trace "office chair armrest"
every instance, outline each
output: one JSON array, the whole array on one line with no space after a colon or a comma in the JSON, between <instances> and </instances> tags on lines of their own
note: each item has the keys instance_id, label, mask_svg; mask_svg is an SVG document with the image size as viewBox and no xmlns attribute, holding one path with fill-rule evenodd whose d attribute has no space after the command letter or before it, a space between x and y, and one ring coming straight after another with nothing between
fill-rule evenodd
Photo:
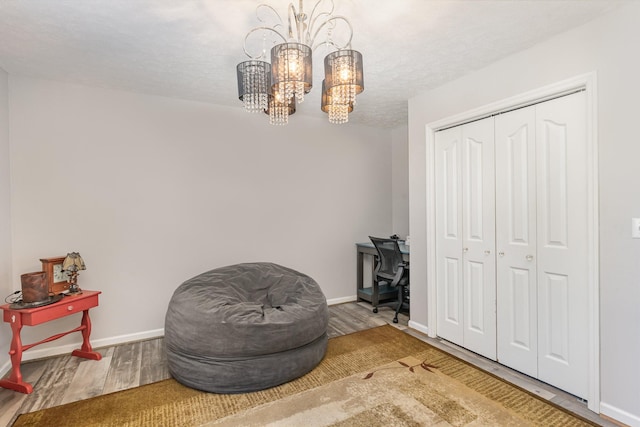
<instances>
[{"instance_id":1,"label":"office chair armrest","mask_svg":"<svg viewBox=\"0 0 640 427\"><path fill-rule=\"evenodd\" d=\"M402 263L398 265L398 269L390 285L394 287L398 285L398 284L402 278L403 277L405 268L404 267L404 263Z\"/></svg>"}]
</instances>

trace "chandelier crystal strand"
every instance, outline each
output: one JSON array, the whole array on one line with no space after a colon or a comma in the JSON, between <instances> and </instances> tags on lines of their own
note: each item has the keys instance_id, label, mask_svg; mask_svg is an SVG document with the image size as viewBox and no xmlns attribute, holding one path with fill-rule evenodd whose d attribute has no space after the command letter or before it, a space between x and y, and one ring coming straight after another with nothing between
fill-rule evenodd
<instances>
[{"instance_id":1,"label":"chandelier crystal strand","mask_svg":"<svg viewBox=\"0 0 640 427\"><path fill-rule=\"evenodd\" d=\"M295 105L295 98L289 102L285 102L281 94L274 92L269 101L268 108L265 112L269 115L270 125L284 125L288 124L288 119L290 115L294 114L296 110Z\"/></svg>"},{"instance_id":2,"label":"chandelier crystal strand","mask_svg":"<svg viewBox=\"0 0 640 427\"><path fill-rule=\"evenodd\" d=\"M243 101L245 110L252 113L265 111L268 107L268 102L270 90L271 71L269 63L262 61L250 60L238 64L237 68L237 72L239 99Z\"/></svg>"},{"instance_id":3,"label":"chandelier crystal strand","mask_svg":"<svg viewBox=\"0 0 640 427\"><path fill-rule=\"evenodd\" d=\"M326 88L325 80L322 81L322 90L321 109L328 114L329 122L333 124L343 124L348 122L348 114L353 111L353 104L339 104L335 102L333 96Z\"/></svg>"},{"instance_id":4,"label":"chandelier crystal strand","mask_svg":"<svg viewBox=\"0 0 640 427\"><path fill-rule=\"evenodd\" d=\"M288 124L288 107L282 104L277 104L272 101L269 107L269 116L271 125L284 125Z\"/></svg>"},{"instance_id":5,"label":"chandelier crystal strand","mask_svg":"<svg viewBox=\"0 0 640 427\"><path fill-rule=\"evenodd\" d=\"M337 104L329 106L329 122L333 124L343 124L348 122L348 105Z\"/></svg>"}]
</instances>

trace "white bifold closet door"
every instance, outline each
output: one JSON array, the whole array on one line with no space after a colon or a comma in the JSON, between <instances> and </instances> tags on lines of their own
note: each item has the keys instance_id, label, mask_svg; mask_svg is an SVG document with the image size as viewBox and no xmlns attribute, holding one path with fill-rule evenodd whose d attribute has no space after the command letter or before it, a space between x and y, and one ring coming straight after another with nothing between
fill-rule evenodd
<instances>
[{"instance_id":1,"label":"white bifold closet door","mask_svg":"<svg viewBox=\"0 0 640 427\"><path fill-rule=\"evenodd\" d=\"M438 336L581 397L587 397L588 348L587 251L588 228L586 158L586 103L584 91L435 133L436 257L437 331Z\"/></svg>"},{"instance_id":2,"label":"white bifold closet door","mask_svg":"<svg viewBox=\"0 0 640 427\"><path fill-rule=\"evenodd\" d=\"M440 158L436 163L436 204L442 208L437 211L436 223L438 316L438 334L444 338L494 360L496 356L495 218L494 145L494 129L493 118L488 118L436 133L436 155Z\"/></svg>"},{"instance_id":3,"label":"white bifold closet door","mask_svg":"<svg viewBox=\"0 0 640 427\"><path fill-rule=\"evenodd\" d=\"M588 363L587 333L588 311L587 288L587 203L585 93L581 92L496 116L496 220L498 225L496 237L497 261L497 310L498 360L504 364L581 397L586 397L588 389L587 375Z\"/></svg>"}]
</instances>

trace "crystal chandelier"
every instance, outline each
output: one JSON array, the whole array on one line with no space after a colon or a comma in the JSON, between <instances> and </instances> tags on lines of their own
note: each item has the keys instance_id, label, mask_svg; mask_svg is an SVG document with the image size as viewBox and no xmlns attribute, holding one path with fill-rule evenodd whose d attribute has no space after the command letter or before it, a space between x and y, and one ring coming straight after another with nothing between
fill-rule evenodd
<instances>
[{"instance_id":1,"label":"crystal chandelier","mask_svg":"<svg viewBox=\"0 0 640 427\"><path fill-rule=\"evenodd\" d=\"M296 112L296 103L304 102L304 96L312 89L312 52L321 45L332 51L323 59L325 76L322 85L322 95L321 110L328 114L330 123L340 124L348 122L348 114L353 111L357 95L364 90L363 77L363 60L360 52L351 49L353 31L350 23L346 17L333 14L334 7L333 0L318 0L308 17L303 10L303 0L299 0L299 7L297 11L293 4L289 4L287 26L273 7L263 4L259 5L256 10L257 19L262 25L254 28L247 33L244 42L244 52L251 59L237 64L238 95L248 112L264 112L269 115L271 124L283 125L288 123L288 116ZM270 63L265 61L270 44Z\"/></svg>"}]
</instances>

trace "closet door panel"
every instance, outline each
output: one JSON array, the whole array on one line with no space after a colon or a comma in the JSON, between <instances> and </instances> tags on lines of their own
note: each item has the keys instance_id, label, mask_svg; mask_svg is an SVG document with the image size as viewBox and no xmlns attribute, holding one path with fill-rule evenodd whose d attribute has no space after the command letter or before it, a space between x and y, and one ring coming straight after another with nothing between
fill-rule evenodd
<instances>
[{"instance_id":1,"label":"closet door panel","mask_svg":"<svg viewBox=\"0 0 640 427\"><path fill-rule=\"evenodd\" d=\"M537 148L538 225L537 236L538 243L539 309L538 327L539 331L539 378L582 398L587 395L588 341L586 324L588 320L587 279L587 202L585 94L581 92L539 104L536 108Z\"/></svg>"},{"instance_id":2,"label":"closet door panel","mask_svg":"<svg viewBox=\"0 0 640 427\"><path fill-rule=\"evenodd\" d=\"M496 303L495 278L495 189L494 166L494 118L488 118L467 124L462 127L462 222L463 243L464 323L464 347L491 359L496 360L496 318L495 309Z\"/></svg>"},{"instance_id":3,"label":"closet door panel","mask_svg":"<svg viewBox=\"0 0 640 427\"><path fill-rule=\"evenodd\" d=\"M509 310L505 313L503 313L510 325L509 332L508 341L510 345L527 352L530 352L536 348L537 337L531 334L536 331L531 328L531 318L536 315L534 311L535 307L531 299L536 284L531 275L530 269L522 269L511 267L508 271L508 281L504 284L503 297L508 304Z\"/></svg>"},{"instance_id":4,"label":"closet door panel","mask_svg":"<svg viewBox=\"0 0 640 427\"><path fill-rule=\"evenodd\" d=\"M532 376L537 376L537 311L536 228L535 107L528 107L497 116L495 121L496 179L496 239L497 260L496 264L497 290L497 354L499 362Z\"/></svg>"},{"instance_id":5,"label":"closet door panel","mask_svg":"<svg viewBox=\"0 0 640 427\"><path fill-rule=\"evenodd\" d=\"M457 344L463 345L463 313L462 262L461 167L462 161L461 156L462 136L460 128L454 128L437 132L435 136L436 174L436 203L438 207L436 215L436 284L438 305L437 332L439 336Z\"/></svg>"}]
</instances>

